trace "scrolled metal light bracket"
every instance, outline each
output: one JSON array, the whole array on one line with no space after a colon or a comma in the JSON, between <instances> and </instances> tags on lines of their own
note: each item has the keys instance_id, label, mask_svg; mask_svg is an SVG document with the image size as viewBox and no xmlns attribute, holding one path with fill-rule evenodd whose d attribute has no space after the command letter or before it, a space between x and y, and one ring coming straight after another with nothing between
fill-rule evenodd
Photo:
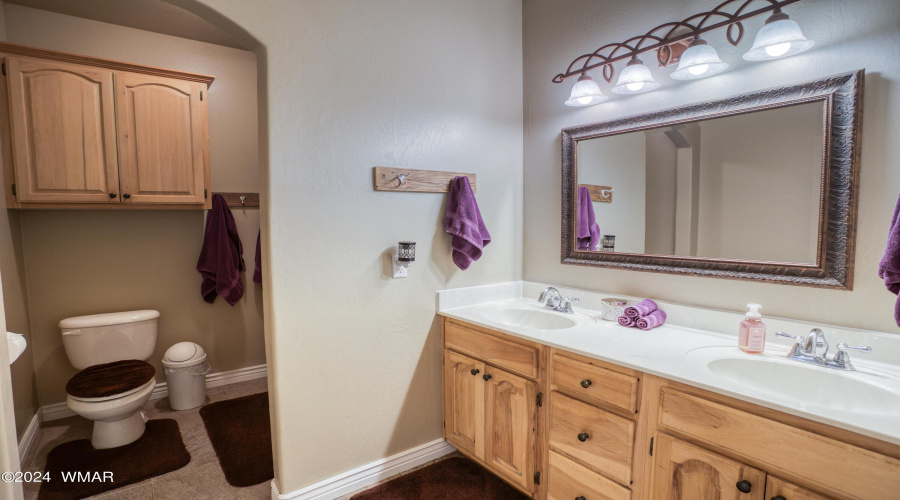
<instances>
[{"instance_id":1,"label":"scrolled metal light bracket","mask_svg":"<svg viewBox=\"0 0 900 500\"><path fill-rule=\"evenodd\" d=\"M679 22L670 22L657 26L643 35L634 37L622 42L607 44L590 53L579 56L568 67L565 73L558 74L551 80L555 83L560 83L571 77L584 74L598 68L602 68L602 76L607 82L611 82L615 73L612 64L653 50L657 50L657 61L664 67L671 63L673 52L670 45L697 37L705 33L727 26L726 38L733 46L737 46L743 38L744 32L743 21L771 12L779 13L781 8L802 0L727 0L710 11L694 15ZM744 12L752 3L767 3L768 5L752 11ZM733 4L740 4L732 14L723 10ZM680 27L688 30L676 34ZM592 64L596 58L601 61ZM583 66L577 68L579 61Z\"/></svg>"}]
</instances>

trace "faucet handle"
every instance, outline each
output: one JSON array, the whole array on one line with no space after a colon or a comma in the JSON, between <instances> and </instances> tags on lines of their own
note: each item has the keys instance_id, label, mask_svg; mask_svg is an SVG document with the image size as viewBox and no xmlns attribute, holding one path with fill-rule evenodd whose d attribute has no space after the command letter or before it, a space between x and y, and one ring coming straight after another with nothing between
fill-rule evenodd
<instances>
[{"instance_id":1,"label":"faucet handle","mask_svg":"<svg viewBox=\"0 0 900 500\"><path fill-rule=\"evenodd\" d=\"M784 332L776 331L776 336L794 339L795 342L787 356L788 358L801 355L803 351L803 346L806 340L803 336L794 336Z\"/></svg>"},{"instance_id":2,"label":"faucet handle","mask_svg":"<svg viewBox=\"0 0 900 500\"><path fill-rule=\"evenodd\" d=\"M854 368L850 361L850 359L847 350L854 350L860 352L871 352L872 348L868 346L851 346L842 342L837 344L838 353L834 355L833 363L839 365L845 369L850 370L854 370Z\"/></svg>"},{"instance_id":3,"label":"faucet handle","mask_svg":"<svg viewBox=\"0 0 900 500\"><path fill-rule=\"evenodd\" d=\"M567 297L565 299L565 303L563 307L563 312L568 313L572 313L574 312L572 308L572 302L579 302L580 300L579 298Z\"/></svg>"},{"instance_id":4,"label":"faucet handle","mask_svg":"<svg viewBox=\"0 0 900 500\"><path fill-rule=\"evenodd\" d=\"M777 331L776 336L794 339L797 343L801 343L805 341L804 337L798 336L794 336L785 332Z\"/></svg>"}]
</instances>

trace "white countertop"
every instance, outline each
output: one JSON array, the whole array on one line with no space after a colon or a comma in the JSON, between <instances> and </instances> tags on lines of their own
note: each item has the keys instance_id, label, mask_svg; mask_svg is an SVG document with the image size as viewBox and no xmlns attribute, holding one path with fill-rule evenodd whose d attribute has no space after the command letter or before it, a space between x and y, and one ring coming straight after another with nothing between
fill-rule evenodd
<instances>
[{"instance_id":1,"label":"white countertop","mask_svg":"<svg viewBox=\"0 0 900 500\"><path fill-rule=\"evenodd\" d=\"M884 414L845 408L841 409L827 408L764 390L754 389L716 375L705 367L711 353L720 353L729 359L744 357L769 357L777 363L801 363L785 359L791 339L774 339L774 329L769 326L765 353L760 355L742 353L737 347L737 327L742 316L736 313L660 303L661 310L674 312L666 324L649 331L623 327L614 322L601 320L599 311L576 305L576 315L563 315L577 320L577 326L555 330L540 330L510 326L487 319L478 312L489 308L520 307L542 309L534 298L526 298L543 284L516 283L438 292L438 311L440 315L499 331L510 335L673 380L759 405L852 431L900 445L900 414ZM846 376L876 378L888 389L900 393L900 366L866 359L864 355L850 354L858 371ZM691 308L694 315L719 314L735 320L733 325L734 335L673 324L672 317L691 317ZM840 335L828 339L834 347L838 341L873 340L877 333L843 329ZM599 297L616 295L560 289L565 297L576 292L582 296L582 304L596 304ZM794 327L793 335L805 334L797 330L807 325L801 322L791 326L789 320L774 318L773 322ZM827 383L809 389L815 391L828 391ZM810 367L810 369L842 373L828 368ZM896 339L881 339L881 347ZM784 385L797 382L785 379Z\"/></svg>"}]
</instances>

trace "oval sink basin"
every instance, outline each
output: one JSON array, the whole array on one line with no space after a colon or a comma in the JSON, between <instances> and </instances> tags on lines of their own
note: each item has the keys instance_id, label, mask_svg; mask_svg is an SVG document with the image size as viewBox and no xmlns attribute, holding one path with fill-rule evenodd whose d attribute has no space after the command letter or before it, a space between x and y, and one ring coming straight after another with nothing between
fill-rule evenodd
<instances>
[{"instance_id":1,"label":"oval sink basin","mask_svg":"<svg viewBox=\"0 0 900 500\"><path fill-rule=\"evenodd\" d=\"M877 372L842 371L806 364L776 355L755 355L743 354L735 348L713 347L697 349L688 355L694 362L698 362L715 375L760 393L784 398L795 403L814 406L833 411L874 414L897 414L900 410L900 380Z\"/></svg>"},{"instance_id":2,"label":"oval sink basin","mask_svg":"<svg viewBox=\"0 0 900 500\"><path fill-rule=\"evenodd\" d=\"M503 324L508 326L542 330L557 330L570 328L577 325L577 321L565 314L533 308L521 307L504 307L502 308L488 308L478 311L479 315L490 321Z\"/></svg>"},{"instance_id":3,"label":"oval sink basin","mask_svg":"<svg viewBox=\"0 0 900 500\"><path fill-rule=\"evenodd\" d=\"M27 343L23 335L7 332L8 351L9 357L9 363L12 364L25 350Z\"/></svg>"}]
</instances>

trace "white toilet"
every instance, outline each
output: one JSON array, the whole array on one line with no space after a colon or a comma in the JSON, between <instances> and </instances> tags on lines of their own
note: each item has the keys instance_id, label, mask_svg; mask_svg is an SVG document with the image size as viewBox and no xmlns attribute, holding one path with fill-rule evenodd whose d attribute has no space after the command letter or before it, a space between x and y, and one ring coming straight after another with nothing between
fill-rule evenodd
<instances>
[{"instance_id":1,"label":"white toilet","mask_svg":"<svg viewBox=\"0 0 900 500\"><path fill-rule=\"evenodd\" d=\"M97 449L114 448L134 442L143 435L146 419L140 410L155 388L155 368L145 361L153 354L157 341L159 312L154 310L133 311L83 316L64 319L59 324L66 354L72 366L82 371L70 379L66 386L68 407L80 415L94 422L91 444Z\"/></svg>"}]
</instances>

